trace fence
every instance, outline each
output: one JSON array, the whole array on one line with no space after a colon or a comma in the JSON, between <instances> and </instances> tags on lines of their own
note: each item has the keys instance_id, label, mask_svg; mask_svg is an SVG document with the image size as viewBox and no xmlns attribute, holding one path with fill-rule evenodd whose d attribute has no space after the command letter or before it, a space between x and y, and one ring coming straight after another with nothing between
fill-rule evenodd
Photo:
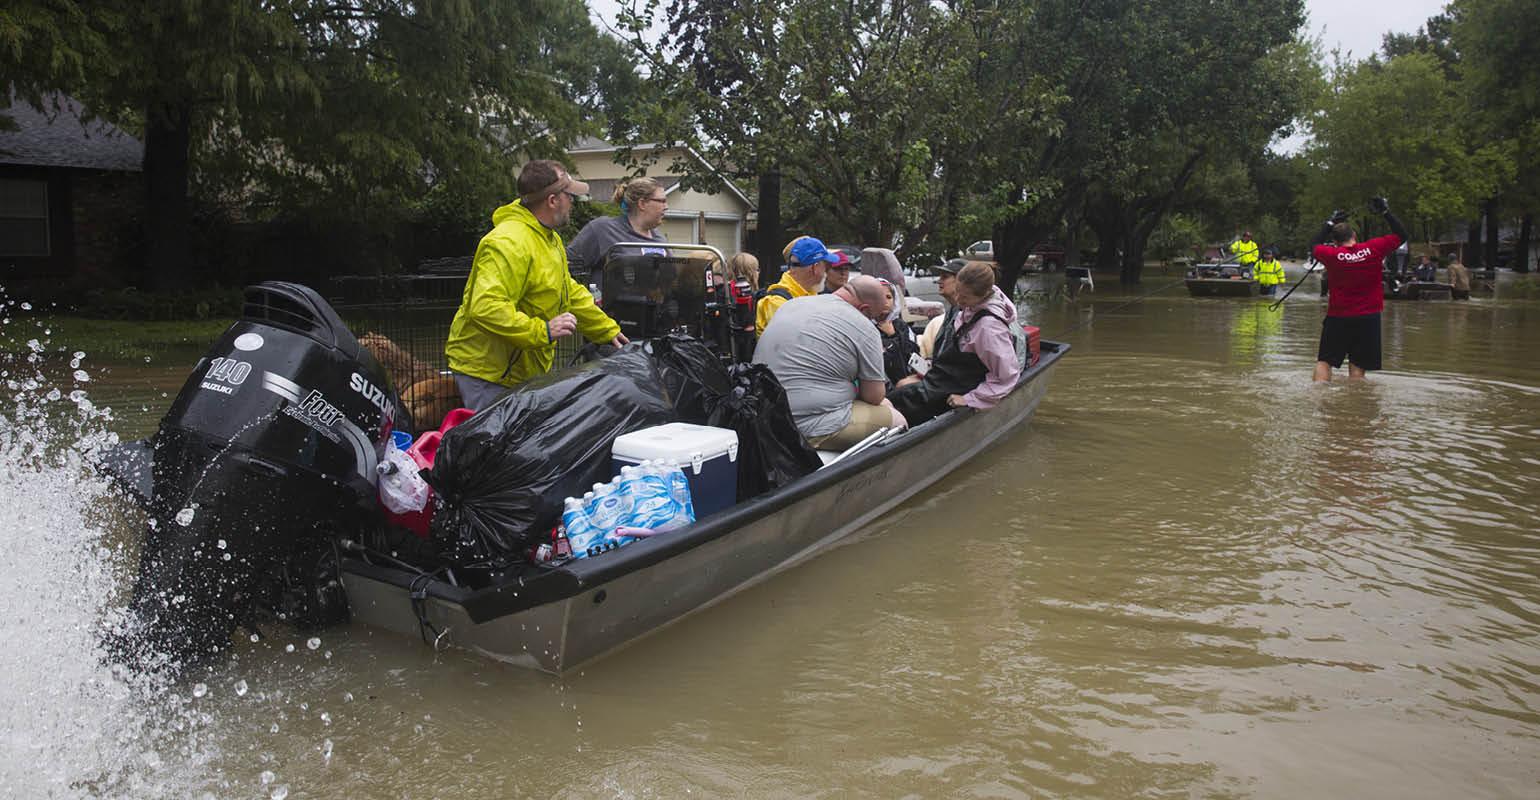
<instances>
[{"instance_id":1,"label":"fence","mask_svg":"<svg viewBox=\"0 0 1540 800\"><path fill-rule=\"evenodd\" d=\"M444 350L452 321L460 304L469 269L469 258L423 262L424 271L416 274L380 276L343 276L332 279L328 287L327 299L352 332L380 357L382 351L391 354L380 359L391 373L398 392L405 392L410 385L424 378L447 373L448 365ZM564 365L573 360L583 344L580 337L573 335L557 340L555 365Z\"/></svg>"}]
</instances>

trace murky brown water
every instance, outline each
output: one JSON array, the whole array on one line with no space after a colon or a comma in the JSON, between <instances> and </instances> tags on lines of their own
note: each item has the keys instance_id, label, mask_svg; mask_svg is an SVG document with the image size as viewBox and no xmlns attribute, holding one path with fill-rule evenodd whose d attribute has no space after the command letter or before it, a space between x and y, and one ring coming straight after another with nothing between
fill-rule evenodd
<instances>
[{"instance_id":1,"label":"murky brown water","mask_svg":"<svg viewBox=\"0 0 1540 800\"><path fill-rule=\"evenodd\" d=\"M562 680L356 627L322 634L319 650L281 631L209 681L213 717L204 734L218 746L196 791L252 797L286 785L292 797L790 797L1540 797L1540 329L1540 301L1392 304L1385 313L1386 370L1364 383L1310 384L1322 303L1298 294L1277 314L1258 301L1190 300L1179 285L1131 306L1113 285L1086 299L1030 312L1049 337L1083 322L1038 414L1025 431L843 546ZM116 403L124 432L146 433L187 368L161 360L150 369L122 367L99 380L92 397Z\"/></svg>"}]
</instances>

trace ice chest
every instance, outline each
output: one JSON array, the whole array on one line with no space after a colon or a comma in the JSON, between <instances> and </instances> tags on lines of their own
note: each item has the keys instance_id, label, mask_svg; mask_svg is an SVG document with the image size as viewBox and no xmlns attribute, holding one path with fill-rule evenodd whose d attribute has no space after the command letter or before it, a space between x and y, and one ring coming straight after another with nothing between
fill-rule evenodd
<instances>
[{"instance_id":1,"label":"ice chest","mask_svg":"<svg viewBox=\"0 0 1540 800\"><path fill-rule=\"evenodd\" d=\"M1040 358L1040 330L1037 326L1023 325L1028 341L1028 367L1036 365Z\"/></svg>"},{"instance_id":2,"label":"ice chest","mask_svg":"<svg viewBox=\"0 0 1540 800\"><path fill-rule=\"evenodd\" d=\"M736 502L738 442L735 430L676 422L645 429L617 437L612 444L612 473L618 475L623 467L645 461L662 459L679 465L689 482L694 515L699 519L731 506Z\"/></svg>"}]
</instances>

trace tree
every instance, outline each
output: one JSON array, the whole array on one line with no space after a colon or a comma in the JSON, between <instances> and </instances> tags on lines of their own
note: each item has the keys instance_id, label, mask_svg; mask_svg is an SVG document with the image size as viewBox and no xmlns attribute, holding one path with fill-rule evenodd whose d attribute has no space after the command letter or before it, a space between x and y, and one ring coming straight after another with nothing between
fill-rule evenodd
<instances>
[{"instance_id":1,"label":"tree","mask_svg":"<svg viewBox=\"0 0 1540 800\"><path fill-rule=\"evenodd\" d=\"M1449 79L1440 58L1430 53L1413 51L1381 62L1377 57L1354 65L1339 65L1333 79L1333 89L1313 124L1316 139L1307 152L1315 171L1308 198L1313 208L1349 207L1377 194L1390 197L1412 223L1423 222L1424 228L1439 227L1470 214L1512 174L1514 153L1509 143L1482 143L1461 118L1428 110L1463 107L1459 84Z\"/></svg>"},{"instance_id":2,"label":"tree","mask_svg":"<svg viewBox=\"0 0 1540 800\"><path fill-rule=\"evenodd\" d=\"M971 3L936 4L919 0L865 0L844 4L795 0L761 3L726 0L680 0L666 10L669 34L655 47L641 34L653 21L648 8L621 17L639 53L647 53L658 96L641 127L657 140L690 145L731 178L759 182L761 257L779 260L781 218L822 235L912 251L948 224L983 170L979 158L997 115L1027 117L1043 98L1030 76L1012 75L1010 92L992 97L978 90L991 52L983 43L1000 15ZM675 164L695 182L712 182L721 176L702 164ZM784 212L773 213L784 195Z\"/></svg>"},{"instance_id":3,"label":"tree","mask_svg":"<svg viewBox=\"0 0 1540 800\"><path fill-rule=\"evenodd\" d=\"M1540 204L1540 54L1533 45L1533 32L1540 23L1540 6L1519 0L1456 0L1450 8L1454 19L1450 37L1460 57L1460 73L1466 84L1466 97L1476 135L1493 142L1507 142L1515 157L1512 170L1495 193L1520 212L1521 228L1514 266L1517 271L1528 271L1528 252L1534 212ZM1488 264L1494 263L1496 243L1488 239Z\"/></svg>"},{"instance_id":4,"label":"tree","mask_svg":"<svg viewBox=\"0 0 1540 800\"><path fill-rule=\"evenodd\" d=\"M288 210L314 209L349 218L395 213L435 194L476 198L510 193L509 161L515 153L558 155L563 142L598 127L598 95L624 77L626 64L616 44L596 35L582 8L552 0L497 0L478 3L302 0L278 5L254 0L190 0L176 4L105 0L85 4L25 0L21 35L3 33L3 42L27 40L38 46L0 50L0 65L22 76L18 84L33 93L53 89L73 92L93 110L143 134L149 270L152 286L176 286L189 275L190 186Z\"/></svg>"},{"instance_id":5,"label":"tree","mask_svg":"<svg viewBox=\"0 0 1540 800\"><path fill-rule=\"evenodd\" d=\"M1215 4L1200 2L1095 3L1043 3L1033 18L1035 34L1049 41L1073 41L1077 46L1039 53L1037 68L1054 80L1066 97L1058 113L1057 134L1033 146L1007 136L995 138L1028 157L1016 159L1015 185L1044 187L1050 194L997 227L996 240L1007 282L1035 239L1083 207L1086 220L1098 233L1099 256L1106 267L1119 249L1123 281L1138 282L1147 240L1208 158L1260 156L1269 140L1303 108L1312 68L1307 49L1294 38L1304 21L1300 2Z\"/></svg>"}]
</instances>

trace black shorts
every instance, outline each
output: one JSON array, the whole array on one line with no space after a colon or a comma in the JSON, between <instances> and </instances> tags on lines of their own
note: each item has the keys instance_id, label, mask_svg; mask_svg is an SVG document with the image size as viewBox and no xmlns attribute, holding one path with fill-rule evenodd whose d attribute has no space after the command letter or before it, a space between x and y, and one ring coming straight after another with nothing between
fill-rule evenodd
<instances>
[{"instance_id":1,"label":"black shorts","mask_svg":"<svg viewBox=\"0 0 1540 800\"><path fill-rule=\"evenodd\" d=\"M1381 314L1347 317L1329 317L1324 318L1318 351L1317 360L1330 364L1333 368L1340 367L1345 357L1353 365L1366 371L1381 370Z\"/></svg>"}]
</instances>

